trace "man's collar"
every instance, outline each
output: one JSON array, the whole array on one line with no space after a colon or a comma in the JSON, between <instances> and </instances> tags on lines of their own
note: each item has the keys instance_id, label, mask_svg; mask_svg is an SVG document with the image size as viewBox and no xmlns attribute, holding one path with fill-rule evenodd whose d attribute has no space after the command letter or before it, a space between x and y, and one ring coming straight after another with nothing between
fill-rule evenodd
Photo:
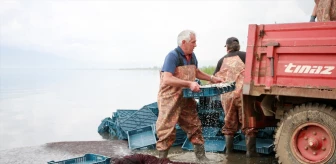
<instances>
[{"instance_id":1,"label":"man's collar","mask_svg":"<svg viewBox=\"0 0 336 164\"><path fill-rule=\"evenodd\" d=\"M177 48L177 52L178 51L184 56L192 56L193 53L188 55L185 54L180 46L178 46Z\"/></svg>"},{"instance_id":2,"label":"man's collar","mask_svg":"<svg viewBox=\"0 0 336 164\"><path fill-rule=\"evenodd\" d=\"M185 55L181 47L179 45L177 48L177 52L178 51L183 55Z\"/></svg>"}]
</instances>

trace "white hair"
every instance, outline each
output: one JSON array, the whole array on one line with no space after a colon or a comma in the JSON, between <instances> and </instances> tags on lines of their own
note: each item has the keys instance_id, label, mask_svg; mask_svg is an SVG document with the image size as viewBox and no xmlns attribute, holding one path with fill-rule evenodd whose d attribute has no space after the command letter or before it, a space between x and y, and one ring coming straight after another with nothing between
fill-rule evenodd
<instances>
[{"instance_id":1,"label":"white hair","mask_svg":"<svg viewBox=\"0 0 336 164\"><path fill-rule=\"evenodd\" d=\"M191 30L185 30L181 32L180 33L177 38L177 42L178 46L181 46L182 45L182 41L184 40L188 42L191 40L191 35L195 35L196 36L195 32Z\"/></svg>"}]
</instances>

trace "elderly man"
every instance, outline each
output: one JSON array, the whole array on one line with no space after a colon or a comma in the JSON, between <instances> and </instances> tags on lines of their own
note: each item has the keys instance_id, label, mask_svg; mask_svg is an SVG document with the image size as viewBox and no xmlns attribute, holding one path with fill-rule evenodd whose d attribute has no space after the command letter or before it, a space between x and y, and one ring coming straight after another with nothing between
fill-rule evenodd
<instances>
[{"instance_id":1,"label":"elderly man","mask_svg":"<svg viewBox=\"0 0 336 164\"><path fill-rule=\"evenodd\" d=\"M156 124L156 128L158 139L156 147L159 152L159 158L167 158L169 149L175 141L176 131L175 127L177 123L187 134L189 141L193 144L196 157L201 163L208 160L206 156L205 156L204 141L202 134L201 123L196 108L196 101L192 98L184 98L182 92L183 87L189 88L193 91L197 92L200 91L200 85L195 80L196 78L209 81L216 83L223 82L220 78L208 75L198 69L198 61L193 51L196 46L196 33L190 30L185 30L180 33L177 39L178 47L171 51L166 57L161 71L160 80L160 86L158 96L158 103L159 115Z\"/></svg>"}]
</instances>

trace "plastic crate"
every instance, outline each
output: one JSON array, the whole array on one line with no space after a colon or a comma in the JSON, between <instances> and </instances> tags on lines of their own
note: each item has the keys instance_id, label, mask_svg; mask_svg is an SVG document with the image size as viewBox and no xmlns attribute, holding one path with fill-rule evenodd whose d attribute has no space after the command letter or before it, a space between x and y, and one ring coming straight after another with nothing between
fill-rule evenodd
<instances>
[{"instance_id":1,"label":"plastic crate","mask_svg":"<svg viewBox=\"0 0 336 164\"><path fill-rule=\"evenodd\" d=\"M152 126L147 126L145 127L133 130L131 130L127 132L129 149L133 150L136 149L145 147L155 145L156 143L156 138L154 133L154 127Z\"/></svg>"},{"instance_id":2,"label":"plastic crate","mask_svg":"<svg viewBox=\"0 0 336 164\"><path fill-rule=\"evenodd\" d=\"M187 137L187 135L181 128L177 123L176 125L176 137L174 142L172 146L175 146L182 145ZM154 124L153 126L153 132L156 138L157 139L158 139L156 135L156 128Z\"/></svg>"},{"instance_id":3,"label":"plastic crate","mask_svg":"<svg viewBox=\"0 0 336 164\"><path fill-rule=\"evenodd\" d=\"M144 106L148 108L158 117L158 113L159 113L158 109L158 105L157 102L153 102L155 103L152 103Z\"/></svg>"},{"instance_id":4,"label":"plastic crate","mask_svg":"<svg viewBox=\"0 0 336 164\"><path fill-rule=\"evenodd\" d=\"M271 131L275 131L276 129L276 127L265 127L264 130Z\"/></svg>"},{"instance_id":5,"label":"plastic crate","mask_svg":"<svg viewBox=\"0 0 336 164\"><path fill-rule=\"evenodd\" d=\"M187 137L186 135L185 137L181 138L176 138L172 146L174 146L183 145L183 144L185 141Z\"/></svg>"},{"instance_id":6,"label":"plastic crate","mask_svg":"<svg viewBox=\"0 0 336 164\"><path fill-rule=\"evenodd\" d=\"M113 122L116 122L117 116L117 112L112 112L112 117L111 117Z\"/></svg>"},{"instance_id":7,"label":"plastic crate","mask_svg":"<svg viewBox=\"0 0 336 164\"><path fill-rule=\"evenodd\" d=\"M130 116L126 119L118 123L121 129L122 130L126 133L128 131L144 127L154 125L152 124L156 124L157 118L157 116L147 107L143 107L143 108L137 111Z\"/></svg>"},{"instance_id":8,"label":"plastic crate","mask_svg":"<svg viewBox=\"0 0 336 164\"><path fill-rule=\"evenodd\" d=\"M202 130L203 136L206 137L215 137L218 133L220 129L221 128L215 127L203 127Z\"/></svg>"},{"instance_id":9,"label":"plastic crate","mask_svg":"<svg viewBox=\"0 0 336 164\"><path fill-rule=\"evenodd\" d=\"M210 98L212 97L199 97L198 106L199 109L207 109L211 106L209 106Z\"/></svg>"},{"instance_id":10,"label":"plastic crate","mask_svg":"<svg viewBox=\"0 0 336 164\"><path fill-rule=\"evenodd\" d=\"M176 139L183 138L184 138L188 135L181 129L176 129Z\"/></svg>"},{"instance_id":11,"label":"plastic crate","mask_svg":"<svg viewBox=\"0 0 336 164\"><path fill-rule=\"evenodd\" d=\"M117 109L116 116L120 118L121 117L127 117L131 115L137 111L139 110L136 109Z\"/></svg>"},{"instance_id":12,"label":"plastic crate","mask_svg":"<svg viewBox=\"0 0 336 164\"><path fill-rule=\"evenodd\" d=\"M186 134L178 124L177 123L175 127L176 131L176 135L178 136L179 135L186 135Z\"/></svg>"},{"instance_id":13,"label":"plastic crate","mask_svg":"<svg viewBox=\"0 0 336 164\"><path fill-rule=\"evenodd\" d=\"M100 134L107 133L109 129L108 124L107 126L107 121L112 119L108 117L104 119L101 121L101 123L98 128L98 133Z\"/></svg>"},{"instance_id":14,"label":"plastic crate","mask_svg":"<svg viewBox=\"0 0 336 164\"><path fill-rule=\"evenodd\" d=\"M220 95L215 95L217 96L207 97L199 97L199 100L197 106L198 110L216 109L224 110L223 109L223 107L222 107Z\"/></svg>"},{"instance_id":15,"label":"plastic crate","mask_svg":"<svg viewBox=\"0 0 336 164\"><path fill-rule=\"evenodd\" d=\"M222 110L220 113L218 120L219 121L219 125L221 128L224 124L224 122L225 114L223 110Z\"/></svg>"},{"instance_id":16,"label":"plastic crate","mask_svg":"<svg viewBox=\"0 0 336 164\"><path fill-rule=\"evenodd\" d=\"M116 113L117 121L120 122L124 121L125 120L135 113L136 112L139 110L131 109L118 109Z\"/></svg>"},{"instance_id":17,"label":"plastic crate","mask_svg":"<svg viewBox=\"0 0 336 164\"><path fill-rule=\"evenodd\" d=\"M257 134L257 138L269 139L273 139L273 138L275 131L275 127L267 127L263 129L259 129Z\"/></svg>"},{"instance_id":18,"label":"plastic crate","mask_svg":"<svg viewBox=\"0 0 336 164\"><path fill-rule=\"evenodd\" d=\"M182 145L187 137L187 134L183 131L179 125L176 125L176 136L175 140L173 144L173 146Z\"/></svg>"},{"instance_id":19,"label":"plastic crate","mask_svg":"<svg viewBox=\"0 0 336 164\"><path fill-rule=\"evenodd\" d=\"M123 131L120 126L117 126L116 131L116 136L117 136L119 140L127 140L128 139L127 134L127 132Z\"/></svg>"},{"instance_id":20,"label":"plastic crate","mask_svg":"<svg viewBox=\"0 0 336 164\"><path fill-rule=\"evenodd\" d=\"M269 154L273 152L274 147L273 140L271 139L266 139L256 138L256 150L258 153L265 154ZM246 151L246 145L245 136L241 134L240 134L236 136L234 140L234 149L237 150Z\"/></svg>"},{"instance_id":21,"label":"plastic crate","mask_svg":"<svg viewBox=\"0 0 336 164\"><path fill-rule=\"evenodd\" d=\"M103 119L101 123L98 128L98 132L99 134L103 134L108 132L111 130L109 129L114 129L115 131L116 127L116 123L114 122L113 121L111 118L107 117L108 118Z\"/></svg>"},{"instance_id":22,"label":"plastic crate","mask_svg":"<svg viewBox=\"0 0 336 164\"><path fill-rule=\"evenodd\" d=\"M114 137L117 136L116 130L110 127L108 130L109 134Z\"/></svg>"},{"instance_id":23,"label":"plastic crate","mask_svg":"<svg viewBox=\"0 0 336 164\"><path fill-rule=\"evenodd\" d=\"M112 158L96 154L86 154L82 157L79 157L65 160L61 161L56 161L58 162L52 161L48 162L48 164L110 164L110 159Z\"/></svg>"},{"instance_id":24,"label":"plastic crate","mask_svg":"<svg viewBox=\"0 0 336 164\"><path fill-rule=\"evenodd\" d=\"M231 83L212 84L210 85L202 86L201 85L200 92L193 92L188 88L183 88L183 97L187 98L191 98L191 97L195 98L204 97L211 97L215 96L235 90L235 82L231 82Z\"/></svg>"},{"instance_id":25,"label":"plastic crate","mask_svg":"<svg viewBox=\"0 0 336 164\"><path fill-rule=\"evenodd\" d=\"M220 120L222 119L221 116L223 112L224 114L223 110L216 110L213 109L209 110L200 110L198 111L198 115L203 127L219 127L222 121Z\"/></svg>"},{"instance_id":26,"label":"plastic crate","mask_svg":"<svg viewBox=\"0 0 336 164\"><path fill-rule=\"evenodd\" d=\"M226 145L226 144L225 140L223 136L217 136L215 137L204 137L205 143L204 145L206 153L207 152L224 152ZM194 150L193 144L187 139L186 139L182 147L182 149L189 150L191 151Z\"/></svg>"}]
</instances>

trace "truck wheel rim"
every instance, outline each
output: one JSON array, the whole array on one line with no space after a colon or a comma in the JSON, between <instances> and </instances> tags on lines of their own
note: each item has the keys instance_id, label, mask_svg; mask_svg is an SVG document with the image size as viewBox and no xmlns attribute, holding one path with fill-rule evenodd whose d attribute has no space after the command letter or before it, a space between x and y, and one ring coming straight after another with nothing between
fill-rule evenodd
<instances>
[{"instance_id":1,"label":"truck wheel rim","mask_svg":"<svg viewBox=\"0 0 336 164\"><path fill-rule=\"evenodd\" d=\"M332 156L335 150L335 140L331 132L326 128L322 125L317 123L305 123L297 128L293 133L291 141L292 141L291 148L293 153L301 162L314 164L316 163L320 163L328 161Z\"/></svg>"}]
</instances>

